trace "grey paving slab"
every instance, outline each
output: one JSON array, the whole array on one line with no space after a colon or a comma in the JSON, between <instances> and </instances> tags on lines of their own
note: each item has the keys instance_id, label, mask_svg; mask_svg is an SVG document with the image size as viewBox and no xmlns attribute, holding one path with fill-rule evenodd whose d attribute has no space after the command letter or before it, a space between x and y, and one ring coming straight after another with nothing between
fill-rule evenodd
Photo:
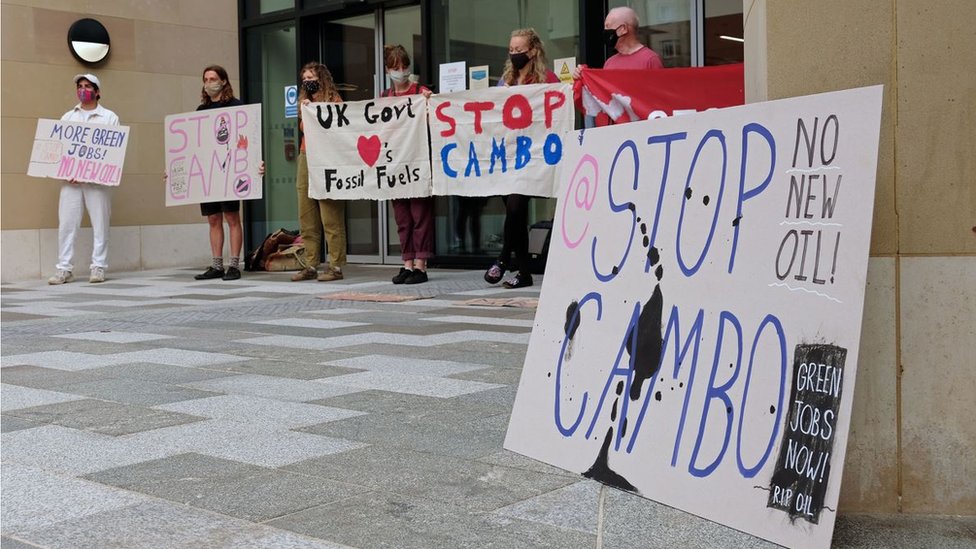
<instances>
[{"instance_id":1,"label":"grey paving slab","mask_svg":"<svg viewBox=\"0 0 976 549\"><path fill-rule=\"evenodd\" d=\"M430 322L451 323L455 324L486 325L503 326L517 328L532 328L533 323L532 319L501 318L495 318L487 316L471 316L449 315L447 316L440 316L428 317L423 319Z\"/></svg>"},{"instance_id":2,"label":"grey paving slab","mask_svg":"<svg viewBox=\"0 0 976 549\"><path fill-rule=\"evenodd\" d=\"M227 549L248 548L315 549L339 549L336 545L295 535L206 511L161 501L148 502L93 514L82 519L66 520L50 527L31 531L24 534L34 543L52 549L185 549L190 547Z\"/></svg>"},{"instance_id":3,"label":"grey paving slab","mask_svg":"<svg viewBox=\"0 0 976 549\"><path fill-rule=\"evenodd\" d=\"M871 549L879 547L921 547L947 549L971 549L976 547L976 517L953 517L900 514L896 515L862 514L839 515L835 527L832 546L847 549Z\"/></svg>"},{"instance_id":4,"label":"grey paving slab","mask_svg":"<svg viewBox=\"0 0 976 549\"><path fill-rule=\"evenodd\" d=\"M52 425L0 434L0 443L3 449L2 456L4 463L16 463L70 475L78 475L180 453L180 448L149 444L137 444L126 437L117 437ZM129 436L139 436L143 433Z\"/></svg>"},{"instance_id":5,"label":"grey paving slab","mask_svg":"<svg viewBox=\"0 0 976 549\"><path fill-rule=\"evenodd\" d=\"M143 406L151 406L213 396L219 393L175 385L155 382L141 379L107 378L87 382L65 385L57 388L61 391L101 399Z\"/></svg>"},{"instance_id":6,"label":"grey paving slab","mask_svg":"<svg viewBox=\"0 0 976 549\"><path fill-rule=\"evenodd\" d=\"M251 395L280 400L303 402L357 392L363 389L355 387L292 379L281 378L270 376L244 374L237 376L197 382L188 385L199 389L232 394Z\"/></svg>"},{"instance_id":7,"label":"grey paving slab","mask_svg":"<svg viewBox=\"0 0 976 549\"><path fill-rule=\"evenodd\" d=\"M495 514L593 534L597 534L598 522L599 496L602 485L593 481L583 480L496 510Z\"/></svg>"},{"instance_id":8,"label":"grey paving slab","mask_svg":"<svg viewBox=\"0 0 976 549\"><path fill-rule=\"evenodd\" d=\"M160 349L145 350L119 354L114 356L124 359L124 362L145 362L178 366L198 367L240 361L241 357L236 355L193 351L170 348L158 348Z\"/></svg>"},{"instance_id":9,"label":"grey paving slab","mask_svg":"<svg viewBox=\"0 0 976 549\"><path fill-rule=\"evenodd\" d=\"M434 335L418 335L372 332L350 335L319 338L276 335L243 339L236 342L245 344L325 350L361 344L380 343L426 347L451 343L460 343L474 340L528 343L528 333L518 334L472 330L463 330Z\"/></svg>"},{"instance_id":10,"label":"grey paving slab","mask_svg":"<svg viewBox=\"0 0 976 549\"><path fill-rule=\"evenodd\" d=\"M0 322L4 323L31 320L35 320L47 318L46 316L37 314L21 313L3 310L5 311L0 312Z\"/></svg>"},{"instance_id":11,"label":"grey paving slab","mask_svg":"<svg viewBox=\"0 0 976 549\"><path fill-rule=\"evenodd\" d=\"M438 377L485 369L488 365L476 363L402 357L402 356L373 354L364 356L340 359L331 361L327 364L351 368L391 374L410 375L421 375Z\"/></svg>"},{"instance_id":12,"label":"grey paving slab","mask_svg":"<svg viewBox=\"0 0 976 549\"><path fill-rule=\"evenodd\" d=\"M366 491L363 487L354 485L231 461L193 453L188 453L171 457L108 470L88 475L86 479L251 521L261 522L322 504L333 502Z\"/></svg>"},{"instance_id":13,"label":"grey paving slab","mask_svg":"<svg viewBox=\"0 0 976 549\"><path fill-rule=\"evenodd\" d=\"M230 376L227 372L206 369L150 363L128 363L104 367L84 372L107 377L143 380L176 385ZM220 366L210 366L207 368L215 368Z\"/></svg>"},{"instance_id":14,"label":"grey paving slab","mask_svg":"<svg viewBox=\"0 0 976 549\"><path fill-rule=\"evenodd\" d=\"M593 547L596 539L592 536L570 530L555 529L532 523L494 521L445 503L386 492L374 492L367 495L352 497L341 502L316 507L269 522L268 525L365 549L380 548L424 549L439 548L558 548Z\"/></svg>"},{"instance_id":15,"label":"grey paving slab","mask_svg":"<svg viewBox=\"0 0 976 549\"><path fill-rule=\"evenodd\" d=\"M81 399L81 396L64 392L59 392L41 389L4 384L0 384L0 410L6 412L29 407Z\"/></svg>"},{"instance_id":16,"label":"grey paving slab","mask_svg":"<svg viewBox=\"0 0 976 549\"><path fill-rule=\"evenodd\" d=\"M449 376L450 378L470 381L474 381L498 385L518 386L522 373L520 368L508 368L498 367L496 368L487 368L474 371L457 373Z\"/></svg>"},{"instance_id":17,"label":"grey paving slab","mask_svg":"<svg viewBox=\"0 0 976 549\"><path fill-rule=\"evenodd\" d=\"M332 377L314 381L315 383L362 389L375 389L428 396L450 397L472 393L500 387L501 385L420 375L408 375L393 373L371 371Z\"/></svg>"},{"instance_id":18,"label":"grey paving slab","mask_svg":"<svg viewBox=\"0 0 976 549\"><path fill-rule=\"evenodd\" d=\"M311 404L306 404L269 399L247 395L226 395L159 406L156 408L197 416L241 422L266 428L283 430L364 415L364 412Z\"/></svg>"},{"instance_id":19,"label":"grey paving slab","mask_svg":"<svg viewBox=\"0 0 976 549\"><path fill-rule=\"evenodd\" d=\"M7 415L0 416L0 432L5 433L42 426L43 424L36 423L31 421L16 417Z\"/></svg>"},{"instance_id":20,"label":"grey paving slab","mask_svg":"<svg viewBox=\"0 0 976 549\"><path fill-rule=\"evenodd\" d=\"M261 375L306 380L318 379L359 372L361 369L346 368L321 364L298 362L286 360L274 360L252 359L244 362L210 366L209 371L220 370L226 372Z\"/></svg>"},{"instance_id":21,"label":"grey paving slab","mask_svg":"<svg viewBox=\"0 0 976 549\"><path fill-rule=\"evenodd\" d=\"M340 453L363 447L364 443L343 439L299 432L271 429L258 425L215 419L135 434L125 437L125 442L134 450L149 451L155 449L166 449L167 453L156 457L164 457L181 453L191 452L268 467L277 467L321 456ZM131 461L119 465L126 465L136 461ZM29 433L39 429L23 431Z\"/></svg>"},{"instance_id":22,"label":"grey paving slab","mask_svg":"<svg viewBox=\"0 0 976 549\"><path fill-rule=\"evenodd\" d=\"M38 546L32 545L18 540L10 537L2 536L0 539L0 549L37 549Z\"/></svg>"},{"instance_id":23,"label":"grey paving slab","mask_svg":"<svg viewBox=\"0 0 976 549\"><path fill-rule=\"evenodd\" d=\"M605 547L629 547L638 546L650 549L682 547L729 547L753 549L773 549L781 546L772 543L644 498L612 488L604 488L605 502L603 512L603 539Z\"/></svg>"},{"instance_id":24,"label":"grey paving slab","mask_svg":"<svg viewBox=\"0 0 976 549\"><path fill-rule=\"evenodd\" d=\"M308 403L363 411L372 414L393 414L408 422L412 418L428 418L435 419L440 416L451 422L460 422L500 413L499 408L468 403L462 399L434 397L379 390L368 390L314 401Z\"/></svg>"},{"instance_id":25,"label":"grey paving slab","mask_svg":"<svg viewBox=\"0 0 976 549\"><path fill-rule=\"evenodd\" d=\"M203 418L190 415L121 404L99 400L86 399L76 401L25 408L8 412L9 415L40 424L52 424L114 436L118 436L197 421Z\"/></svg>"},{"instance_id":26,"label":"grey paving slab","mask_svg":"<svg viewBox=\"0 0 976 549\"><path fill-rule=\"evenodd\" d=\"M487 342L483 345L478 344L482 342L463 343L425 347L410 346L376 343L365 345L355 345L342 348L341 352L347 353L357 356L369 354L379 354L421 359L443 360L457 362L477 362L496 368L522 368L527 345L509 345ZM495 345L499 347L493 350L487 345ZM511 352L512 347L519 348L518 352ZM339 351L331 353L336 355Z\"/></svg>"},{"instance_id":27,"label":"grey paving slab","mask_svg":"<svg viewBox=\"0 0 976 549\"><path fill-rule=\"evenodd\" d=\"M3 368L14 366L28 365L65 370L74 371L136 361L115 354L107 355L100 355L67 351L46 351L41 352L4 356L2 363Z\"/></svg>"},{"instance_id":28,"label":"grey paving slab","mask_svg":"<svg viewBox=\"0 0 976 549\"><path fill-rule=\"evenodd\" d=\"M86 332L71 334L56 335L56 337L71 339L76 339L90 341L99 341L119 343L132 343L165 339L171 338L173 336L134 332L108 331L98 331L94 332Z\"/></svg>"},{"instance_id":29,"label":"grey paving slab","mask_svg":"<svg viewBox=\"0 0 976 549\"><path fill-rule=\"evenodd\" d=\"M507 416L502 417L493 423L476 420L452 423L448 414L430 414L419 417L408 416L404 417L393 414L371 414L336 422L330 422L297 429L302 432L359 441L370 444L471 459L483 457L495 452L503 445ZM432 419L439 416L439 421Z\"/></svg>"},{"instance_id":30,"label":"grey paving slab","mask_svg":"<svg viewBox=\"0 0 976 549\"><path fill-rule=\"evenodd\" d=\"M75 383L80 383L110 377L101 369L92 369L77 371L71 371L33 366L13 366L0 369L0 377L3 383L41 389L53 389L59 386Z\"/></svg>"},{"instance_id":31,"label":"grey paving slab","mask_svg":"<svg viewBox=\"0 0 976 549\"><path fill-rule=\"evenodd\" d=\"M51 525L61 521L85 517L104 510L116 509L144 501L142 496L90 482L52 473L41 469L8 462L3 465L0 475L2 479L4 503L0 512L3 534L18 535L31 530Z\"/></svg>"},{"instance_id":32,"label":"grey paving slab","mask_svg":"<svg viewBox=\"0 0 976 549\"><path fill-rule=\"evenodd\" d=\"M564 486L575 481L566 477L496 466L481 462L406 450L391 453L387 447L373 446L341 454L315 459L295 464L284 469L308 475L344 482L355 482L372 488L415 497L432 499L474 511L490 511Z\"/></svg>"},{"instance_id":33,"label":"grey paving slab","mask_svg":"<svg viewBox=\"0 0 976 549\"><path fill-rule=\"evenodd\" d=\"M344 321L338 320L310 318L284 318L286 319L265 320L253 322L257 324L292 327L296 327L311 328L327 330L369 325L369 323Z\"/></svg>"}]
</instances>

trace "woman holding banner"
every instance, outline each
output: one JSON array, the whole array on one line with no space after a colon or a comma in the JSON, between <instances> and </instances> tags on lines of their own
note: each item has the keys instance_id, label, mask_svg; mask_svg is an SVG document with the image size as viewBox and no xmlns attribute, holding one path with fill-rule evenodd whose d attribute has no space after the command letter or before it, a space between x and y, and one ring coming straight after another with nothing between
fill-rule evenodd
<instances>
[{"instance_id":1,"label":"woman holding banner","mask_svg":"<svg viewBox=\"0 0 976 549\"><path fill-rule=\"evenodd\" d=\"M506 270L518 271L513 277L503 283L504 287L510 289L531 286L533 282L529 269L529 256L528 217L530 196L512 194L501 197L507 210L503 231L503 245L499 257L487 271L484 276L485 281L491 284L496 284L501 280ZM559 83L557 75L547 68L548 63L541 39L533 27L513 31L510 39L509 54L499 86L513 86L526 84Z\"/></svg>"},{"instance_id":2,"label":"woman holding banner","mask_svg":"<svg viewBox=\"0 0 976 549\"><path fill-rule=\"evenodd\" d=\"M401 257L403 265L397 275L392 278L393 284L417 284L429 281L426 270L427 259L433 256L434 246L433 211L434 200L433 196L391 200L401 247ZM391 78L392 87L383 92L382 97L391 97L420 94L429 97L432 91L410 79L410 57L403 45L385 45L384 50L384 63L387 75Z\"/></svg>"},{"instance_id":3,"label":"woman holding banner","mask_svg":"<svg viewBox=\"0 0 976 549\"><path fill-rule=\"evenodd\" d=\"M305 248L305 268L290 277L292 281L312 280L331 281L344 279L342 269L346 262L345 204L341 201L325 199L318 200L308 197L309 180L305 138L302 134L298 159L297 178L296 184L300 229ZM309 62L303 66L300 72L301 84L299 94L299 101L302 106L315 102L338 102L342 101L330 72L325 65L317 62ZM320 253L323 231L328 245L329 265L321 274L317 274L317 267L320 262ZM303 121L299 121L299 128L303 131Z\"/></svg>"},{"instance_id":4,"label":"woman holding banner","mask_svg":"<svg viewBox=\"0 0 976 549\"><path fill-rule=\"evenodd\" d=\"M218 278L225 280L235 280L241 277L239 265L243 241L243 232L240 214L240 200L200 203L201 214L207 218L209 229L209 237L212 254L212 264L202 273L194 276L195 280L204 280ZM227 72L222 66L212 65L205 68L202 75L203 85L201 92L201 102L196 111L244 105L242 101L234 96L234 92ZM223 264L224 230L222 226L226 220L230 235L230 248L231 256L226 271Z\"/></svg>"}]
</instances>

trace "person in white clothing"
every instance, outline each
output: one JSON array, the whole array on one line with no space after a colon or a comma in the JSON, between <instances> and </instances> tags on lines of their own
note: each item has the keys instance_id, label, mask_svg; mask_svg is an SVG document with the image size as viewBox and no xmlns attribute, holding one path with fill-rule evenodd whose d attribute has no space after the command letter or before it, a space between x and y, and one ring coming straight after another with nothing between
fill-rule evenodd
<instances>
[{"instance_id":1,"label":"person in white clothing","mask_svg":"<svg viewBox=\"0 0 976 549\"><path fill-rule=\"evenodd\" d=\"M74 244L86 207L90 218L94 236L89 283L104 282L107 265L107 250L111 209L112 187L104 185L78 182L70 179L62 184L59 203L58 260L56 274L48 279L48 283L54 285L63 284L73 280L73 266ZM116 114L100 105L100 81L94 74L78 74L74 78L79 103L60 118L64 121L109 125L119 125L119 119Z\"/></svg>"}]
</instances>

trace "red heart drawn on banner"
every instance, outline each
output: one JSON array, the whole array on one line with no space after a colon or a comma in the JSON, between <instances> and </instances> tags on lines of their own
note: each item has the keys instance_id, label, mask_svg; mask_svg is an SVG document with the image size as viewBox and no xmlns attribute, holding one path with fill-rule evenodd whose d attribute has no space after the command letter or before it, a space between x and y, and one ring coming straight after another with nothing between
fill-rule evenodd
<instances>
[{"instance_id":1,"label":"red heart drawn on banner","mask_svg":"<svg viewBox=\"0 0 976 549\"><path fill-rule=\"evenodd\" d=\"M375 164L380 154L381 144L379 137L374 135L369 137L361 136L358 138L357 147L360 156L367 165L371 167Z\"/></svg>"}]
</instances>

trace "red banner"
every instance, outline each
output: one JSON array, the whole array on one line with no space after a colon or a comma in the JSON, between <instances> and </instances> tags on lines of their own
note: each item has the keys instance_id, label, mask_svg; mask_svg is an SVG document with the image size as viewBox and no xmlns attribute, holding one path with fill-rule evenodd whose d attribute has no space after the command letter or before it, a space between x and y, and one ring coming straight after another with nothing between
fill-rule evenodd
<instances>
[{"instance_id":1,"label":"red banner","mask_svg":"<svg viewBox=\"0 0 976 549\"><path fill-rule=\"evenodd\" d=\"M586 115L597 117L597 125L606 125L608 118L616 123L656 118L744 104L744 64L732 64L704 67L663 69L659 70L621 70L583 69L581 78L575 82L574 93L577 104Z\"/></svg>"}]
</instances>

